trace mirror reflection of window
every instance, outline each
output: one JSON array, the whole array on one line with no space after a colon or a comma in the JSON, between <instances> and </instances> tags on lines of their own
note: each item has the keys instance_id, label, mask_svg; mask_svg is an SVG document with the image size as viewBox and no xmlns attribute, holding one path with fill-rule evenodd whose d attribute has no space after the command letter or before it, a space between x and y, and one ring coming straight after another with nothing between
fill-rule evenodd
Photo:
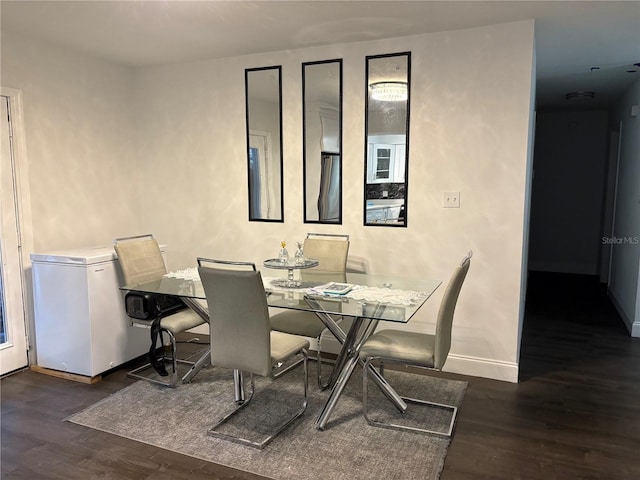
<instances>
[{"instance_id":1,"label":"mirror reflection of window","mask_svg":"<svg viewBox=\"0 0 640 480\"><path fill-rule=\"evenodd\" d=\"M251 147L249 150L249 188L250 192L256 192L261 190L259 163L259 153L257 148ZM250 196L249 211L250 218L259 218L261 215L261 202L260 195L255 195Z\"/></svg>"},{"instance_id":2,"label":"mirror reflection of window","mask_svg":"<svg viewBox=\"0 0 640 480\"><path fill-rule=\"evenodd\" d=\"M251 193L249 206L250 210L250 218L271 218L272 200L275 196L273 192L273 182L271 173L269 170L269 156L270 146L269 135L265 132L250 132L249 161L249 189Z\"/></svg>"},{"instance_id":3,"label":"mirror reflection of window","mask_svg":"<svg viewBox=\"0 0 640 480\"><path fill-rule=\"evenodd\" d=\"M245 70L247 149L248 200L250 221L271 221L284 222L283 211L282 135L281 74L281 66Z\"/></svg>"},{"instance_id":4,"label":"mirror reflection of window","mask_svg":"<svg viewBox=\"0 0 640 480\"><path fill-rule=\"evenodd\" d=\"M366 57L367 72L367 96L365 118L365 140L366 144L365 161L364 224L372 226L396 226L407 227L407 174L409 128L410 74L410 52Z\"/></svg>"},{"instance_id":5,"label":"mirror reflection of window","mask_svg":"<svg viewBox=\"0 0 640 480\"><path fill-rule=\"evenodd\" d=\"M341 158L342 144L342 59L303 63L302 68L303 90L303 159L304 219L305 223L319 223L342 224L342 162Z\"/></svg>"}]
</instances>

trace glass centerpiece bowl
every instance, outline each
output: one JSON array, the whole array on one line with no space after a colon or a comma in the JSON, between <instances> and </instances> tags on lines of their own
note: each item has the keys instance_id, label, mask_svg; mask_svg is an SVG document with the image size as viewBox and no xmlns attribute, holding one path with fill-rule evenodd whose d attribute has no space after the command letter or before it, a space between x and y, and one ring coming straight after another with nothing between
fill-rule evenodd
<instances>
[{"instance_id":1,"label":"glass centerpiece bowl","mask_svg":"<svg viewBox=\"0 0 640 480\"><path fill-rule=\"evenodd\" d=\"M274 258L263 261L264 267L275 269L287 269L288 273L287 278L273 281L273 284L277 286L289 288L299 288L302 286L302 282L294 279L294 270L298 270L316 267L319 265L319 261L314 259L304 258L303 262L291 261L289 260L284 262L279 258Z\"/></svg>"}]
</instances>

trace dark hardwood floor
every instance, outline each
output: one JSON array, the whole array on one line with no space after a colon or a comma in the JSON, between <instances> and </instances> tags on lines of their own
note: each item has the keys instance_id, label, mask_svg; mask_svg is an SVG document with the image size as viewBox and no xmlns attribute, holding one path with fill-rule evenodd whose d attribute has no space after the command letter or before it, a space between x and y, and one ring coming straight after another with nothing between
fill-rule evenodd
<instances>
[{"instance_id":1,"label":"dark hardwood floor","mask_svg":"<svg viewBox=\"0 0 640 480\"><path fill-rule=\"evenodd\" d=\"M520 382L516 384L448 374L442 376L467 380L469 384L442 475L441 480L480 479L586 479L619 480L640 478L640 339L631 338L619 317L607 299L605 290L593 277L531 273L530 278L520 364ZM189 479L256 480L263 478L170 452L62 421L65 417L132 383L123 367L108 374L97 384L87 385L24 371L1 380L1 442L0 471L2 479Z\"/></svg>"},{"instance_id":2,"label":"dark hardwood floor","mask_svg":"<svg viewBox=\"0 0 640 480\"><path fill-rule=\"evenodd\" d=\"M472 378L461 410L459 423L449 451L442 479L600 479L615 480L640 479L640 338L632 338L607 297L605 288L595 277L574 275L532 273L530 276L520 361L520 383L512 384Z\"/></svg>"}]
</instances>

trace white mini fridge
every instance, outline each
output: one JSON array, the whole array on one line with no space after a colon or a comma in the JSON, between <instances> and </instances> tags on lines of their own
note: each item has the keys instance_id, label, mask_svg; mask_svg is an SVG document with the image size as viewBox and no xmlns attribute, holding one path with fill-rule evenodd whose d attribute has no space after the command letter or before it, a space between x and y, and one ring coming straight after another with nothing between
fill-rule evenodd
<instances>
[{"instance_id":1,"label":"white mini fridge","mask_svg":"<svg viewBox=\"0 0 640 480\"><path fill-rule=\"evenodd\" d=\"M150 330L132 326L124 308L123 293L120 288L122 278L114 249L110 246L60 251L31 255L35 317L37 363L40 367L93 377L148 352L150 345Z\"/></svg>"}]
</instances>

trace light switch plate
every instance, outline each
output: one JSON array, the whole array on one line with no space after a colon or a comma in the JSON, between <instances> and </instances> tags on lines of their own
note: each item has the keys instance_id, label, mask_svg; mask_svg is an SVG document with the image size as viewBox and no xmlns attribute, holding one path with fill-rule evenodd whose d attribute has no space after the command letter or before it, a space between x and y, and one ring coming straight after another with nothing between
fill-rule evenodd
<instances>
[{"instance_id":1,"label":"light switch plate","mask_svg":"<svg viewBox=\"0 0 640 480\"><path fill-rule=\"evenodd\" d=\"M443 208L460 208L460 192L444 192L443 201Z\"/></svg>"}]
</instances>

